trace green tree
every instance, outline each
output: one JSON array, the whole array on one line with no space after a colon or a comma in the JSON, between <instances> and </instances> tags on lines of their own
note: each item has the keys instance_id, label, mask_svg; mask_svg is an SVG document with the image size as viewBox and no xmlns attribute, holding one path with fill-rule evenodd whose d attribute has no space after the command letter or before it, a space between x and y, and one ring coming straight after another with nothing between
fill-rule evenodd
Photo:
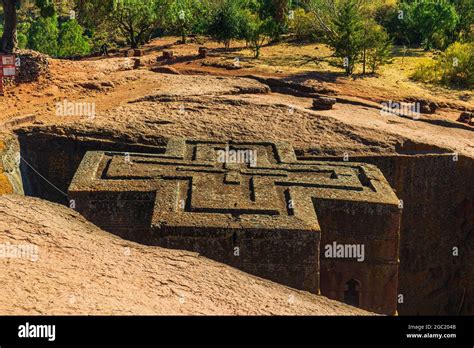
<instances>
[{"instance_id":1,"label":"green tree","mask_svg":"<svg viewBox=\"0 0 474 348\"><path fill-rule=\"evenodd\" d=\"M390 62L391 60L392 42L389 36L382 26L373 23L373 25L369 27L365 41L363 59L364 59L363 64L363 73L365 73L366 61L371 70L372 73L375 73L377 69L381 66Z\"/></svg>"},{"instance_id":2,"label":"green tree","mask_svg":"<svg viewBox=\"0 0 474 348\"><path fill-rule=\"evenodd\" d=\"M241 34L246 40L248 45L253 52L256 59L260 57L261 48L269 37L269 28L271 24L271 19L261 19L258 14L254 13L249 10L244 10L242 17L242 25Z\"/></svg>"},{"instance_id":3,"label":"green tree","mask_svg":"<svg viewBox=\"0 0 474 348\"><path fill-rule=\"evenodd\" d=\"M343 60L343 65L347 74L352 74L356 63L358 60L364 44L364 25L361 10L357 1L353 0L344 0L339 10L334 14L334 18L332 23L333 31L327 38L327 42L334 50L334 55Z\"/></svg>"},{"instance_id":4,"label":"green tree","mask_svg":"<svg viewBox=\"0 0 474 348\"><path fill-rule=\"evenodd\" d=\"M36 8L39 9L42 17L53 17L56 13L55 6L55 2L59 2L62 0L1 0L1 3L3 11L4 30L2 36L0 50L9 53L15 50L19 44L23 49L26 44L27 39L25 30L22 30L19 34L17 33L18 21L18 9L24 7L36 5Z\"/></svg>"},{"instance_id":5,"label":"green tree","mask_svg":"<svg viewBox=\"0 0 474 348\"><path fill-rule=\"evenodd\" d=\"M27 47L34 50L53 56L57 56L58 52L58 39L59 33L57 16L52 16L54 17L40 18L33 22L28 33L28 43Z\"/></svg>"},{"instance_id":6,"label":"green tree","mask_svg":"<svg viewBox=\"0 0 474 348\"><path fill-rule=\"evenodd\" d=\"M399 8L395 11L391 12L392 16L384 25L388 24L389 32L395 36L401 38L409 45L420 45L426 49L438 48L443 49L456 39L456 30L459 24L459 17L453 4L446 0L417 0L410 2L401 2Z\"/></svg>"},{"instance_id":7,"label":"green tree","mask_svg":"<svg viewBox=\"0 0 474 348\"><path fill-rule=\"evenodd\" d=\"M334 56L342 60L344 68L347 74L352 74L356 65L364 49L365 41L365 28L364 23L366 23L371 12L370 7L370 3L366 0L308 0L307 8L313 13L316 20L315 24L318 32L323 33L323 41L334 50Z\"/></svg>"},{"instance_id":8,"label":"green tree","mask_svg":"<svg viewBox=\"0 0 474 348\"><path fill-rule=\"evenodd\" d=\"M43 18L52 17L56 15L57 14L55 5L54 1L50 0L35 0L35 2L36 6L40 9L40 13Z\"/></svg>"},{"instance_id":9,"label":"green tree","mask_svg":"<svg viewBox=\"0 0 474 348\"><path fill-rule=\"evenodd\" d=\"M162 15L166 8L167 1L162 0L115 0L113 8L110 15L111 20L112 20L124 36L132 48L138 48L155 29L162 25L163 21Z\"/></svg>"},{"instance_id":10,"label":"green tree","mask_svg":"<svg viewBox=\"0 0 474 348\"><path fill-rule=\"evenodd\" d=\"M114 9L114 4L115 4L113 0L75 0L75 10L77 13L77 18L80 24L84 27L90 30L101 26L110 19L109 15Z\"/></svg>"},{"instance_id":11,"label":"green tree","mask_svg":"<svg viewBox=\"0 0 474 348\"><path fill-rule=\"evenodd\" d=\"M198 0L171 0L166 16L168 30L181 36L181 42L186 44L186 37L192 30L200 20L204 6L202 2Z\"/></svg>"},{"instance_id":12,"label":"green tree","mask_svg":"<svg viewBox=\"0 0 474 348\"><path fill-rule=\"evenodd\" d=\"M86 33L91 39L91 43L94 50L98 49L105 43L109 43L118 40L122 35L115 21L111 19L111 13L113 13L114 7L114 2L111 0L75 0L75 7L76 17L80 25L84 28Z\"/></svg>"},{"instance_id":13,"label":"green tree","mask_svg":"<svg viewBox=\"0 0 474 348\"><path fill-rule=\"evenodd\" d=\"M281 36L288 28L288 16L291 4L291 0L260 0L261 3L260 8L260 17L265 19L271 18L272 22L268 21L267 25L269 33L273 41L279 41Z\"/></svg>"},{"instance_id":14,"label":"green tree","mask_svg":"<svg viewBox=\"0 0 474 348\"><path fill-rule=\"evenodd\" d=\"M242 19L242 10L238 1L232 0L226 0L219 8L216 12L211 22L209 29L209 34L219 42L224 43L226 50L229 49L231 40L239 38Z\"/></svg>"},{"instance_id":15,"label":"green tree","mask_svg":"<svg viewBox=\"0 0 474 348\"><path fill-rule=\"evenodd\" d=\"M221 3L228 0L201 0L196 3L193 9L193 13L194 19L192 22L192 26L190 30L191 33L197 35L207 35L213 18L215 17L215 14L221 6ZM235 0L234 3L238 4L243 0Z\"/></svg>"},{"instance_id":16,"label":"green tree","mask_svg":"<svg viewBox=\"0 0 474 348\"><path fill-rule=\"evenodd\" d=\"M89 43L87 39L84 35L84 30L74 18L62 23L59 33L59 48L58 55L61 57L68 57L72 56L85 55L90 53L90 47Z\"/></svg>"},{"instance_id":17,"label":"green tree","mask_svg":"<svg viewBox=\"0 0 474 348\"><path fill-rule=\"evenodd\" d=\"M461 41L474 41L474 0L452 0L454 6L455 6L459 19L458 25L455 31L456 38Z\"/></svg>"}]
</instances>

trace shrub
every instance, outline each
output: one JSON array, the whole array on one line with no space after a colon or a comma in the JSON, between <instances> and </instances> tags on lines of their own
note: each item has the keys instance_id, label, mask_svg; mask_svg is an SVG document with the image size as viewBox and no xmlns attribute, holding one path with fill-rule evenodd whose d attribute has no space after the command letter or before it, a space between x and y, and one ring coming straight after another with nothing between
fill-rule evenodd
<instances>
[{"instance_id":1,"label":"shrub","mask_svg":"<svg viewBox=\"0 0 474 348\"><path fill-rule=\"evenodd\" d=\"M226 50L230 47L231 40L238 38L240 33L242 14L237 2L234 0L227 0L217 11L214 16L212 20L209 28L209 32L211 36L221 43L224 43Z\"/></svg>"},{"instance_id":2,"label":"shrub","mask_svg":"<svg viewBox=\"0 0 474 348\"><path fill-rule=\"evenodd\" d=\"M376 23L369 23L366 28L364 38L363 65L364 74L366 63L370 68L372 73L375 73L380 66L390 62L391 60L392 42L384 28Z\"/></svg>"},{"instance_id":3,"label":"shrub","mask_svg":"<svg viewBox=\"0 0 474 348\"><path fill-rule=\"evenodd\" d=\"M36 51L47 54L51 56L57 56L58 50L58 35L59 37L58 21L56 16L51 17L43 18L38 18L31 26L28 32L28 42L27 47Z\"/></svg>"},{"instance_id":4,"label":"shrub","mask_svg":"<svg viewBox=\"0 0 474 348\"><path fill-rule=\"evenodd\" d=\"M459 17L453 4L446 0L423 0L425 1L402 2L398 9L392 9L388 12L389 18L384 19L383 24L388 30L399 42L404 41L409 44L421 45L426 49L438 48L439 49L444 49L455 39L456 35L455 31L459 23Z\"/></svg>"},{"instance_id":5,"label":"shrub","mask_svg":"<svg viewBox=\"0 0 474 348\"><path fill-rule=\"evenodd\" d=\"M242 21L241 31L242 35L246 40L249 47L254 53L254 58L259 58L261 48L265 42L270 36L271 19L262 20L259 15L247 10L243 12Z\"/></svg>"},{"instance_id":6,"label":"shrub","mask_svg":"<svg viewBox=\"0 0 474 348\"><path fill-rule=\"evenodd\" d=\"M25 33L21 32L18 32L17 34L18 48L21 49L25 49L27 46L28 41L28 37Z\"/></svg>"},{"instance_id":7,"label":"shrub","mask_svg":"<svg viewBox=\"0 0 474 348\"><path fill-rule=\"evenodd\" d=\"M315 25L316 21L315 15L311 12L306 12L304 9L300 8L295 10L293 19L290 19L289 29L290 29L298 40L312 40L316 38L317 34L317 29Z\"/></svg>"},{"instance_id":8,"label":"shrub","mask_svg":"<svg viewBox=\"0 0 474 348\"><path fill-rule=\"evenodd\" d=\"M71 19L62 24L59 34L59 50L58 55L61 57L68 57L81 55L85 55L90 53L90 47L89 43L87 39L84 35L84 30L75 19Z\"/></svg>"},{"instance_id":9,"label":"shrub","mask_svg":"<svg viewBox=\"0 0 474 348\"><path fill-rule=\"evenodd\" d=\"M446 51L441 54L435 59L427 63L420 65L412 76L413 79L418 81L427 82L449 86L473 88L474 86L474 43L465 43L455 42L446 49Z\"/></svg>"}]
</instances>

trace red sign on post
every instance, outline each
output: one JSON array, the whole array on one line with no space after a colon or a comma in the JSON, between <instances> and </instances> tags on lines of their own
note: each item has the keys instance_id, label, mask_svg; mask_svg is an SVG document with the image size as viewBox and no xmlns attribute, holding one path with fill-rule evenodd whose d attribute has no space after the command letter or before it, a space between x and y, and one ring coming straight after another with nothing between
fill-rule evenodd
<instances>
[{"instance_id":1,"label":"red sign on post","mask_svg":"<svg viewBox=\"0 0 474 348\"><path fill-rule=\"evenodd\" d=\"M16 76L16 60L15 55L0 55L0 95L4 95L4 86L3 79L6 78L12 78Z\"/></svg>"}]
</instances>

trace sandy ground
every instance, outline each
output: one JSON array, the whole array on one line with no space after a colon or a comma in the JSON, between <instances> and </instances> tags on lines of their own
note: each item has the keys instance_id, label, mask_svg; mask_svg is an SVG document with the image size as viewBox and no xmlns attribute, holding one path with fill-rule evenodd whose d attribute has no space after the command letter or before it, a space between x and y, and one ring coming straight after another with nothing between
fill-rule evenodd
<instances>
[{"instance_id":1,"label":"sandy ground","mask_svg":"<svg viewBox=\"0 0 474 348\"><path fill-rule=\"evenodd\" d=\"M7 244L11 254L12 247L34 246L38 249L25 249L15 257L0 257L0 281L2 288L0 295L0 315L57 315L66 314L103 315L331 315L366 315L370 313L323 297L296 290L252 276L233 268L204 258L195 253L144 246L126 241L102 231L68 208L36 199L9 195L0 197L0 252L4 253Z\"/></svg>"}]
</instances>

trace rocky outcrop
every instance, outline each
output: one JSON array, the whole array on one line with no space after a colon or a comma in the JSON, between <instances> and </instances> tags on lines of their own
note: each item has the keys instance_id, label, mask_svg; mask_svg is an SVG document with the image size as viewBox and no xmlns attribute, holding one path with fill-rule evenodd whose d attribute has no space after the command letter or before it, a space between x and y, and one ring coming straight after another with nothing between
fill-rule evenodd
<instances>
[{"instance_id":1,"label":"rocky outcrop","mask_svg":"<svg viewBox=\"0 0 474 348\"><path fill-rule=\"evenodd\" d=\"M18 71L16 79L17 83L25 83L38 81L39 77L48 77L50 73L49 63L48 56L38 52L31 50L19 50L16 55L20 60L21 67Z\"/></svg>"},{"instance_id":2,"label":"rocky outcrop","mask_svg":"<svg viewBox=\"0 0 474 348\"><path fill-rule=\"evenodd\" d=\"M329 110L333 108L333 107L336 103L336 99L327 97L318 96L313 99L313 109L318 110Z\"/></svg>"},{"instance_id":3,"label":"rocky outcrop","mask_svg":"<svg viewBox=\"0 0 474 348\"><path fill-rule=\"evenodd\" d=\"M367 315L371 313L326 298L301 291L297 291L247 274L228 266L204 258L195 253L144 246L123 240L105 232L88 222L73 210L38 199L9 195L0 197L0 280L2 287L0 294L0 315L56 315L60 314L115 315L267 315Z\"/></svg>"},{"instance_id":4,"label":"rocky outcrop","mask_svg":"<svg viewBox=\"0 0 474 348\"><path fill-rule=\"evenodd\" d=\"M430 100L417 98L407 98L406 100L409 102L418 104L419 105L419 109L422 114L434 114L439 107L438 103L435 102Z\"/></svg>"},{"instance_id":5,"label":"rocky outcrop","mask_svg":"<svg viewBox=\"0 0 474 348\"><path fill-rule=\"evenodd\" d=\"M474 125L474 113L472 112L462 112L458 120L458 122L460 122L465 123L470 125Z\"/></svg>"},{"instance_id":6,"label":"rocky outcrop","mask_svg":"<svg viewBox=\"0 0 474 348\"><path fill-rule=\"evenodd\" d=\"M0 195L5 194L14 193L23 194L23 187L20 169L20 147L18 141L13 136L5 134L0 134Z\"/></svg>"}]
</instances>

